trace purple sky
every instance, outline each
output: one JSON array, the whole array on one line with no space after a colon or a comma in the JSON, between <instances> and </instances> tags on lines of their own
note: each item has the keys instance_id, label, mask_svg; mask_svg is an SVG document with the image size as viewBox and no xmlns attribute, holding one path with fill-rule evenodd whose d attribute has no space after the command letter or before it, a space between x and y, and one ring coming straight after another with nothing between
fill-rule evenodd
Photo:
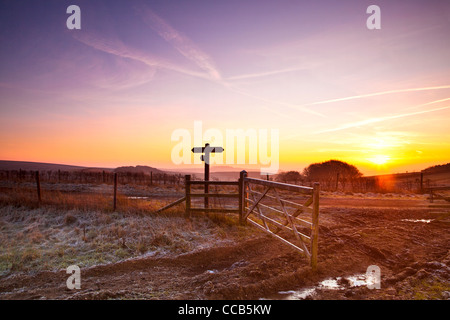
<instances>
[{"instance_id":1,"label":"purple sky","mask_svg":"<svg viewBox=\"0 0 450 320\"><path fill-rule=\"evenodd\" d=\"M448 124L450 113L450 1L173 1L99 1L1 1L0 7L0 123L1 159L68 163L73 164L107 166L144 164L171 167L171 133L178 128L192 129L194 121L202 120L205 128L230 129L280 129L280 161L282 169L301 169L310 163L334 158L354 163L366 173L401 170L411 170L450 160L450 130ZM371 3L381 7L381 30L368 30L366 9ZM68 30L66 8L74 3L81 8L81 30Z\"/></svg>"}]
</instances>

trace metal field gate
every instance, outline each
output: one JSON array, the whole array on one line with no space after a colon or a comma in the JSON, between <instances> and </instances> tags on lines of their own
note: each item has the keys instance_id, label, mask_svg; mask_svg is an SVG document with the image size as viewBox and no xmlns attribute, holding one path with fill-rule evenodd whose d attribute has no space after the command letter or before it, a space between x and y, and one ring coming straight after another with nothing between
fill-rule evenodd
<instances>
[{"instance_id":1,"label":"metal field gate","mask_svg":"<svg viewBox=\"0 0 450 320\"><path fill-rule=\"evenodd\" d=\"M312 269L317 269L318 241L319 215L319 202L320 186L318 183L314 183L313 187L308 187L251 178L247 177L245 172L241 172L240 180L242 193L240 216L242 222L246 221L274 237L309 258Z\"/></svg>"}]
</instances>

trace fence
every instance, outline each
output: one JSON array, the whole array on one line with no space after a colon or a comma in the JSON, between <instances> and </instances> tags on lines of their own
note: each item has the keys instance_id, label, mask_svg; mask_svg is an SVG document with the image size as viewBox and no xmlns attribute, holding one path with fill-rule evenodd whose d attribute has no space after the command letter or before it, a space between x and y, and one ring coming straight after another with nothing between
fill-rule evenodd
<instances>
[{"instance_id":1,"label":"fence","mask_svg":"<svg viewBox=\"0 0 450 320\"><path fill-rule=\"evenodd\" d=\"M32 175L34 177L36 184L36 188L38 204L40 205L42 202L42 198L41 193L42 195L41 188L41 173L38 171L34 171ZM113 210L116 211L117 207L117 199L118 179L118 174L114 172L113 177Z\"/></svg>"},{"instance_id":2,"label":"fence","mask_svg":"<svg viewBox=\"0 0 450 320\"><path fill-rule=\"evenodd\" d=\"M317 267L319 214L319 200L320 186L316 182L313 187L307 187L246 177L247 173L243 170L238 181L192 181L189 175L185 175L185 197L178 200L162 208L158 212L169 208L184 201L186 202L186 216L190 216L194 212L207 212L238 213L241 225L247 222L260 229L309 258L311 266L315 271ZM212 208L207 200L211 198L225 198L238 199L233 208ZM209 186L233 186L238 188L238 193L209 193ZM295 199L304 198L302 204L282 198L281 192L295 194ZM204 198L203 206L194 206L192 200L196 198ZM192 186L203 186L204 192L193 192ZM273 202L280 207L275 209ZM308 217L299 216L306 213ZM296 210L292 213L288 212L292 209ZM264 190L257 191L258 187ZM274 195L269 195L270 191Z\"/></svg>"},{"instance_id":3,"label":"fence","mask_svg":"<svg viewBox=\"0 0 450 320\"><path fill-rule=\"evenodd\" d=\"M183 178L181 174L171 174L156 172L145 173L143 172L115 172L102 170L93 172L89 171L73 171L51 170L41 170L39 173L41 182L54 183L107 184L113 184L115 179L114 175L117 174L119 184L155 185L153 184L166 185L177 185L183 183ZM0 180L4 180L20 182L33 182L35 178L35 171L27 170L0 170Z\"/></svg>"},{"instance_id":4,"label":"fence","mask_svg":"<svg viewBox=\"0 0 450 320\"><path fill-rule=\"evenodd\" d=\"M241 224L249 223L274 237L309 258L313 269L317 268L319 215L319 184L315 183L312 187L307 187L247 177L247 173L242 170L238 181L206 181L192 180L190 175L184 176L185 196L156 211L156 214L185 201L185 215L189 216L196 212L208 212L235 213L239 215L239 220ZM113 204L114 212L117 208L117 188L119 183L120 173L112 173L112 181L114 185ZM36 180L38 200L41 204L41 190L42 174L36 171L29 175ZM208 200L213 198L227 198L226 205L219 208L215 207ZM211 186L231 187L235 192L220 192L216 189L214 193L209 192ZM25 179L25 172L20 172L21 179ZM230 188L222 188L222 190L229 191ZM299 200L303 203L294 202Z\"/></svg>"},{"instance_id":5,"label":"fence","mask_svg":"<svg viewBox=\"0 0 450 320\"><path fill-rule=\"evenodd\" d=\"M235 213L239 213L241 208L237 205L233 208L212 208L209 204L208 198L231 198L240 199L240 192L236 193L209 193L209 186L232 186L239 187L239 182L233 181L192 181L190 175L185 175L185 189L186 211L186 215L190 216L192 212L212 212ZM204 198L204 203L203 207L194 207L192 204L192 198ZM192 192L192 186L204 186L204 193Z\"/></svg>"},{"instance_id":6,"label":"fence","mask_svg":"<svg viewBox=\"0 0 450 320\"><path fill-rule=\"evenodd\" d=\"M434 201L434 199L440 199L450 202L450 198L449 196L442 193L439 193L439 191L450 191L450 186L440 186L436 187L432 187L425 189L425 190L429 192L430 196L429 199L432 204Z\"/></svg>"}]
</instances>

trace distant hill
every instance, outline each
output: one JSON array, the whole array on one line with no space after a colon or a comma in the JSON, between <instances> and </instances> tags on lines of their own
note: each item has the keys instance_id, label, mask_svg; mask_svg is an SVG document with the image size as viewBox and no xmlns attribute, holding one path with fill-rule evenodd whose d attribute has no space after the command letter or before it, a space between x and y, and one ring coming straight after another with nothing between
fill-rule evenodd
<instances>
[{"instance_id":1,"label":"distant hill","mask_svg":"<svg viewBox=\"0 0 450 320\"><path fill-rule=\"evenodd\" d=\"M212 166L210 169L210 180L235 181L239 178L241 170L246 170L242 168L237 168L229 166ZM204 179L204 168L182 168L180 169L165 169L166 172L172 174L180 174L184 175L188 174L193 175L198 179ZM261 178L266 179L266 176L260 174L260 170L252 170L246 169L248 175L248 177L257 178Z\"/></svg>"},{"instance_id":2,"label":"distant hill","mask_svg":"<svg viewBox=\"0 0 450 320\"><path fill-rule=\"evenodd\" d=\"M224 173L228 172L232 173L239 172L243 170L245 170L248 172L256 171L259 172L259 168L257 171L256 169L252 170L242 168L238 168L229 166L217 165L212 165L210 168L210 172L212 173L216 172L220 173ZM167 172L178 173L204 174L204 167L202 162L201 166L194 167L190 168L189 167L179 168L165 169L161 169Z\"/></svg>"},{"instance_id":3,"label":"distant hill","mask_svg":"<svg viewBox=\"0 0 450 320\"><path fill-rule=\"evenodd\" d=\"M151 167L138 165L134 167L132 166L125 166L119 167L114 170L114 172L122 172L141 173L147 174L154 173L164 173L164 171Z\"/></svg>"},{"instance_id":4,"label":"distant hill","mask_svg":"<svg viewBox=\"0 0 450 320\"><path fill-rule=\"evenodd\" d=\"M151 172L156 173L164 173L164 171L152 167L139 165L135 166L124 166L116 168L104 168L88 167L68 165L61 164L45 163L36 162L14 161L0 160L0 170L11 170L42 171L55 171L59 170L64 171L72 171L95 172L99 172L103 171L112 172L132 172L137 173L142 172L148 174Z\"/></svg>"},{"instance_id":5,"label":"distant hill","mask_svg":"<svg viewBox=\"0 0 450 320\"><path fill-rule=\"evenodd\" d=\"M424 173L439 173L450 172L450 163L446 163L448 164L438 165L437 165L430 167L429 167L423 170Z\"/></svg>"},{"instance_id":6,"label":"distant hill","mask_svg":"<svg viewBox=\"0 0 450 320\"><path fill-rule=\"evenodd\" d=\"M146 166L141 166L139 165L135 167L131 166L124 166L116 168L104 168L88 167L68 165L61 164L45 163L36 162L14 161L0 160L0 170L14 170L37 171L72 171L95 172L100 172L104 171L109 172L132 172L136 173L141 172L148 174L151 172L156 173L164 173L164 171L152 167Z\"/></svg>"},{"instance_id":7,"label":"distant hill","mask_svg":"<svg viewBox=\"0 0 450 320\"><path fill-rule=\"evenodd\" d=\"M39 171L55 171L59 170L64 171L73 171L86 169L86 167L59 164L45 163L34 162L18 161L14 161L0 160L0 170L16 170Z\"/></svg>"}]
</instances>

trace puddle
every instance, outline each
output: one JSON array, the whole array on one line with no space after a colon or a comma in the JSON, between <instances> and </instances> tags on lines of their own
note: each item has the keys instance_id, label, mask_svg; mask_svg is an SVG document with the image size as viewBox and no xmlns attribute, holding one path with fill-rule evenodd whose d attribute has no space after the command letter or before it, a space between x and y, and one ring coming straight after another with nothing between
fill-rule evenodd
<instances>
[{"instance_id":1,"label":"puddle","mask_svg":"<svg viewBox=\"0 0 450 320\"><path fill-rule=\"evenodd\" d=\"M400 221L413 222L428 223L429 223L434 220L432 219L403 219Z\"/></svg>"},{"instance_id":2,"label":"puddle","mask_svg":"<svg viewBox=\"0 0 450 320\"><path fill-rule=\"evenodd\" d=\"M321 282L320 283L318 286L318 288L323 289L333 290L337 290L342 289L338 283L338 282L341 278L339 277L335 279L328 279Z\"/></svg>"},{"instance_id":3,"label":"puddle","mask_svg":"<svg viewBox=\"0 0 450 320\"><path fill-rule=\"evenodd\" d=\"M213 270L207 270L206 273L211 274L217 274L218 272L219 271L215 269Z\"/></svg>"},{"instance_id":4,"label":"puddle","mask_svg":"<svg viewBox=\"0 0 450 320\"><path fill-rule=\"evenodd\" d=\"M305 288L298 290L281 291L276 295L269 298L269 299L294 300L302 300L307 298L312 297L316 294L318 290L343 290L356 287L371 285L375 284L375 279L371 277L367 277L366 274L358 274L343 278L339 277L332 279L326 279L320 282L317 286Z\"/></svg>"},{"instance_id":5,"label":"puddle","mask_svg":"<svg viewBox=\"0 0 450 320\"><path fill-rule=\"evenodd\" d=\"M285 297L281 297L282 300L303 300L310 296L311 296L315 293L316 289L314 288L309 288L298 291L282 291L277 294L284 296L285 294Z\"/></svg>"}]
</instances>

